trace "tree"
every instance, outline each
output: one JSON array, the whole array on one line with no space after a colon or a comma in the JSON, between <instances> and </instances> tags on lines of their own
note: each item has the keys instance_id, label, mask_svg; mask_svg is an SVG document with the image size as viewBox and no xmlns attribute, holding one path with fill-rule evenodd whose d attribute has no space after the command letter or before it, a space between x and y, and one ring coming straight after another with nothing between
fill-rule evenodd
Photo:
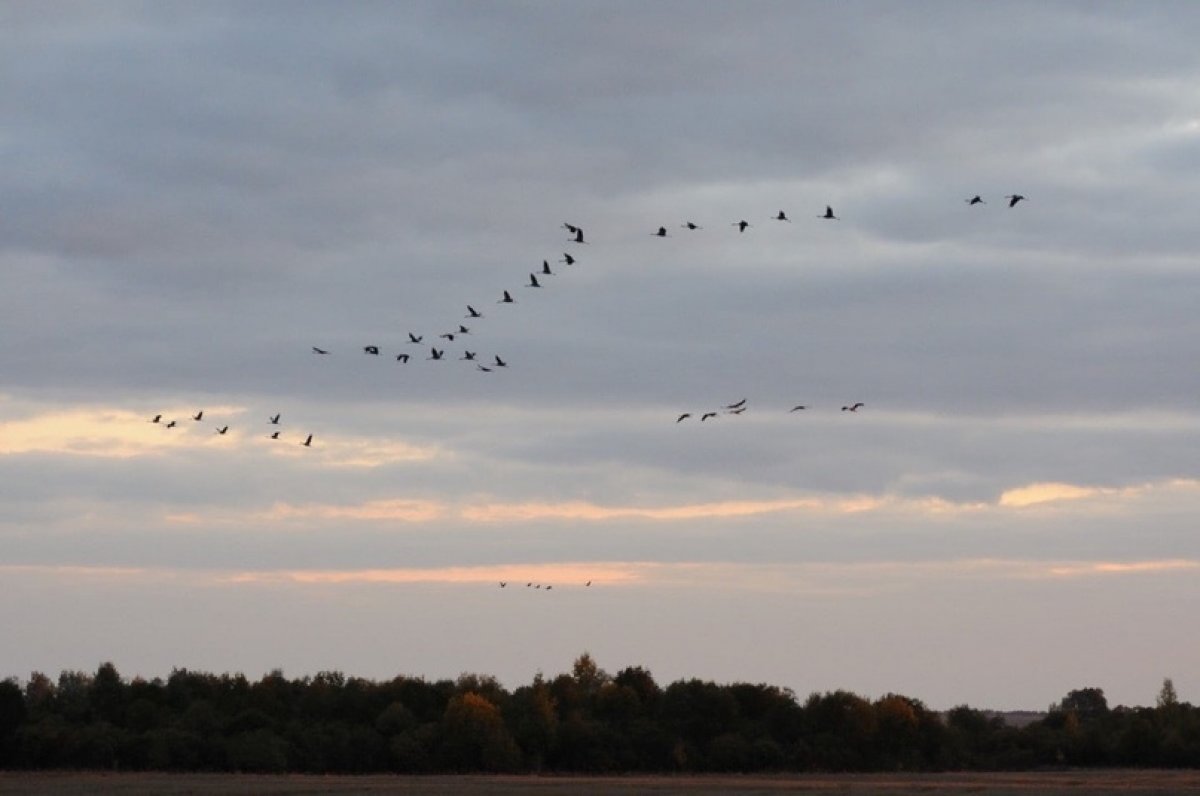
<instances>
[{"instance_id":1,"label":"tree","mask_svg":"<svg viewBox=\"0 0 1200 796\"><path fill-rule=\"evenodd\" d=\"M1063 699L1058 707L1063 712L1068 714L1074 713L1081 722L1090 722L1103 717L1108 711L1107 701L1102 689L1094 687L1089 687L1070 691Z\"/></svg>"},{"instance_id":2,"label":"tree","mask_svg":"<svg viewBox=\"0 0 1200 796\"><path fill-rule=\"evenodd\" d=\"M1161 710L1169 711L1175 709L1178 704L1178 699L1176 691L1171 678L1165 678L1157 698L1157 707Z\"/></svg>"},{"instance_id":3,"label":"tree","mask_svg":"<svg viewBox=\"0 0 1200 796\"><path fill-rule=\"evenodd\" d=\"M504 723L498 707L480 695L470 692L451 698L442 720L442 739L438 750L439 762L448 769L459 771L507 771L516 769L520 764L520 751Z\"/></svg>"}]
</instances>

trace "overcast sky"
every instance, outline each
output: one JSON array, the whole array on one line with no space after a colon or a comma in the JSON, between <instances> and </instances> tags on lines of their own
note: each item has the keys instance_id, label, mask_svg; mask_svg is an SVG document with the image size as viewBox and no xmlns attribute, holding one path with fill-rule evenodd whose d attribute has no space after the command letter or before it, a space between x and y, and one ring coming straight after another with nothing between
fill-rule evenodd
<instances>
[{"instance_id":1,"label":"overcast sky","mask_svg":"<svg viewBox=\"0 0 1200 796\"><path fill-rule=\"evenodd\" d=\"M1191 3L443 2L76 3L0 1L0 434L0 678L115 663L123 675L166 676L172 667L299 676L331 668L360 676L494 674L511 687L563 671L586 649L607 670L646 665L661 683L685 677L921 698L932 707L1043 708L1076 687L1103 687L1111 703L1151 704L1164 677L1173 677L1182 700L1200 701L1200 651L1191 621L1200 609L1200 264L1200 9ZM583 227L586 244L571 243L564 221Z\"/></svg>"}]
</instances>

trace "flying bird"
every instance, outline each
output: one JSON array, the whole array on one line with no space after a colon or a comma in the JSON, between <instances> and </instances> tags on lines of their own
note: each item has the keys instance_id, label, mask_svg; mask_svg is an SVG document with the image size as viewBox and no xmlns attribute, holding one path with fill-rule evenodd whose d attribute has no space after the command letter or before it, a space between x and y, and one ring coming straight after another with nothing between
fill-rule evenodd
<instances>
[{"instance_id":1,"label":"flying bird","mask_svg":"<svg viewBox=\"0 0 1200 796\"><path fill-rule=\"evenodd\" d=\"M216 433L221 435L225 435L229 428L227 425L220 428L216 429Z\"/></svg>"},{"instance_id":2,"label":"flying bird","mask_svg":"<svg viewBox=\"0 0 1200 796\"><path fill-rule=\"evenodd\" d=\"M439 338L446 339L452 342L455 337L455 333L445 333L439 335Z\"/></svg>"},{"instance_id":3,"label":"flying bird","mask_svg":"<svg viewBox=\"0 0 1200 796\"><path fill-rule=\"evenodd\" d=\"M161 414L157 414L148 422L155 423L160 423L162 416Z\"/></svg>"},{"instance_id":4,"label":"flying bird","mask_svg":"<svg viewBox=\"0 0 1200 796\"><path fill-rule=\"evenodd\" d=\"M363 349L366 354L373 355L379 355L379 350L378 346L368 345Z\"/></svg>"},{"instance_id":5,"label":"flying bird","mask_svg":"<svg viewBox=\"0 0 1200 796\"><path fill-rule=\"evenodd\" d=\"M467 361L475 361L476 354L468 350L464 350L464 355L459 359Z\"/></svg>"},{"instance_id":6,"label":"flying bird","mask_svg":"<svg viewBox=\"0 0 1200 796\"><path fill-rule=\"evenodd\" d=\"M315 346L311 346L312 350L314 354L323 355L329 354L329 351Z\"/></svg>"},{"instance_id":7,"label":"flying bird","mask_svg":"<svg viewBox=\"0 0 1200 796\"><path fill-rule=\"evenodd\" d=\"M685 419L692 417L691 413L683 413L679 415L676 421L677 424Z\"/></svg>"},{"instance_id":8,"label":"flying bird","mask_svg":"<svg viewBox=\"0 0 1200 796\"><path fill-rule=\"evenodd\" d=\"M746 407L743 406L738 408L729 410L728 414L740 415L742 413L746 411Z\"/></svg>"},{"instance_id":9,"label":"flying bird","mask_svg":"<svg viewBox=\"0 0 1200 796\"><path fill-rule=\"evenodd\" d=\"M423 339L423 335L416 335L410 332L408 333L409 339L409 344L420 344Z\"/></svg>"},{"instance_id":10,"label":"flying bird","mask_svg":"<svg viewBox=\"0 0 1200 796\"><path fill-rule=\"evenodd\" d=\"M832 207L827 205L824 215L818 217L825 220L840 220L833 212Z\"/></svg>"},{"instance_id":11,"label":"flying bird","mask_svg":"<svg viewBox=\"0 0 1200 796\"><path fill-rule=\"evenodd\" d=\"M500 581L499 584L500 588L504 588L507 586L507 582L503 581Z\"/></svg>"},{"instance_id":12,"label":"flying bird","mask_svg":"<svg viewBox=\"0 0 1200 796\"><path fill-rule=\"evenodd\" d=\"M751 226L748 221L742 220L738 222L733 222L732 225L738 227L740 233L744 233L745 229Z\"/></svg>"},{"instance_id":13,"label":"flying bird","mask_svg":"<svg viewBox=\"0 0 1200 796\"><path fill-rule=\"evenodd\" d=\"M737 402L727 405L723 408L731 410L740 408L746 404L746 399L744 398Z\"/></svg>"},{"instance_id":14,"label":"flying bird","mask_svg":"<svg viewBox=\"0 0 1200 796\"><path fill-rule=\"evenodd\" d=\"M780 210L773 220L782 221L791 223L791 220L788 218L783 210Z\"/></svg>"},{"instance_id":15,"label":"flying bird","mask_svg":"<svg viewBox=\"0 0 1200 796\"><path fill-rule=\"evenodd\" d=\"M197 415L192 416L192 419L196 421L200 421L202 419L203 413L203 409L196 414Z\"/></svg>"},{"instance_id":16,"label":"flying bird","mask_svg":"<svg viewBox=\"0 0 1200 796\"><path fill-rule=\"evenodd\" d=\"M495 367L507 367L507 363L503 360L497 355L494 355Z\"/></svg>"},{"instance_id":17,"label":"flying bird","mask_svg":"<svg viewBox=\"0 0 1200 796\"><path fill-rule=\"evenodd\" d=\"M279 438L280 432L278 431L274 431L269 437L269 439L276 440L280 439Z\"/></svg>"},{"instance_id":18,"label":"flying bird","mask_svg":"<svg viewBox=\"0 0 1200 796\"><path fill-rule=\"evenodd\" d=\"M794 407L788 412L794 412L808 409L806 405L798 405Z\"/></svg>"},{"instance_id":19,"label":"flying bird","mask_svg":"<svg viewBox=\"0 0 1200 796\"><path fill-rule=\"evenodd\" d=\"M568 253L564 253L564 257L558 262L562 262L568 265L573 265L576 261L574 257Z\"/></svg>"},{"instance_id":20,"label":"flying bird","mask_svg":"<svg viewBox=\"0 0 1200 796\"><path fill-rule=\"evenodd\" d=\"M485 366L481 364L477 363L477 370L484 372L492 372L492 368Z\"/></svg>"},{"instance_id":21,"label":"flying bird","mask_svg":"<svg viewBox=\"0 0 1200 796\"><path fill-rule=\"evenodd\" d=\"M306 439L301 445L305 447L310 447L313 439L313 435L309 434Z\"/></svg>"},{"instance_id":22,"label":"flying bird","mask_svg":"<svg viewBox=\"0 0 1200 796\"><path fill-rule=\"evenodd\" d=\"M716 412L709 412L704 414L703 414L701 418L701 422L708 420L706 419L714 418L718 416Z\"/></svg>"},{"instance_id":23,"label":"flying bird","mask_svg":"<svg viewBox=\"0 0 1200 796\"><path fill-rule=\"evenodd\" d=\"M567 231L573 235L579 232L581 228L575 225L573 225L567 222L564 222L563 226Z\"/></svg>"},{"instance_id":24,"label":"flying bird","mask_svg":"<svg viewBox=\"0 0 1200 796\"><path fill-rule=\"evenodd\" d=\"M585 587L589 587L592 585L592 581L590 580L585 583Z\"/></svg>"},{"instance_id":25,"label":"flying bird","mask_svg":"<svg viewBox=\"0 0 1200 796\"><path fill-rule=\"evenodd\" d=\"M666 228L664 226L660 226L656 232L651 234L658 237L666 237L668 236Z\"/></svg>"},{"instance_id":26,"label":"flying bird","mask_svg":"<svg viewBox=\"0 0 1200 796\"><path fill-rule=\"evenodd\" d=\"M407 354L399 354L396 356L396 360L402 363L407 363L411 357Z\"/></svg>"},{"instance_id":27,"label":"flying bird","mask_svg":"<svg viewBox=\"0 0 1200 796\"><path fill-rule=\"evenodd\" d=\"M866 405L862 402L858 402L848 406L843 406L841 409L842 411L857 412L858 409L863 407Z\"/></svg>"},{"instance_id":28,"label":"flying bird","mask_svg":"<svg viewBox=\"0 0 1200 796\"><path fill-rule=\"evenodd\" d=\"M1010 195L1004 197L1010 199L1009 206L1010 208L1014 207L1018 202L1027 199L1023 195L1016 194Z\"/></svg>"},{"instance_id":29,"label":"flying bird","mask_svg":"<svg viewBox=\"0 0 1200 796\"><path fill-rule=\"evenodd\" d=\"M165 427L168 428L173 428L177 425L175 420L171 420L171 421L167 423Z\"/></svg>"},{"instance_id":30,"label":"flying bird","mask_svg":"<svg viewBox=\"0 0 1200 796\"><path fill-rule=\"evenodd\" d=\"M434 347L431 347L431 355L426 359L433 360L441 360L444 354L444 350L439 350Z\"/></svg>"},{"instance_id":31,"label":"flying bird","mask_svg":"<svg viewBox=\"0 0 1200 796\"><path fill-rule=\"evenodd\" d=\"M468 311L468 316L463 316L470 318L480 318L484 316L476 310L470 305L468 303L467 307Z\"/></svg>"},{"instance_id":32,"label":"flying bird","mask_svg":"<svg viewBox=\"0 0 1200 796\"><path fill-rule=\"evenodd\" d=\"M278 425L280 421L281 415L279 412L268 419L271 424Z\"/></svg>"},{"instance_id":33,"label":"flying bird","mask_svg":"<svg viewBox=\"0 0 1200 796\"><path fill-rule=\"evenodd\" d=\"M543 260L543 268L541 273L544 275L554 275L547 260Z\"/></svg>"},{"instance_id":34,"label":"flying bird","mask_svg":"<svg viewBox=\"0 0 1200 796\"><path fill-rule=\"evenodd\" d=\"M513 303L515 301L506 289L503 293L503 298L496 303Z\"/></svg>"},{"instance_id":35,"label":"flying bird","mask_svg":"<svg viewBox=\"0 0 1200 796\"><path fill-rule=\"evenodd\" d=\"M702 229L699 225L697 225L692 222L688 221L680 226L689 230L693 230Z\"/></svg>"},{"instance_id":36,"label":"flying bird","mask_svg":"<svg viewBox=\"0 0 1200 796\"><path fill-rule=\"evenodd\" d=\"M974 195L971 199L963 200L970 205L983 204L987 203L982 199L980 195Z\"/></svg>"},{"instance_id":37,"label":"flying bird","mask_svg":"<svg viewBox=\"0 0 1200 796\"><path fill-rule=\"evenodd\" d=\"M571 242L582 244L585 244L584 235L582 228L577 227L574 232L574 237Z\"/></svg>"},{"instance_id":38,"label":"flying bird","mask_svg":"<svg viewBox=\"0 0 1200 796\"><path fill-rule=\"evenodd\" d=\"M538 281L536 275L532 273L529 274L530 279L530 283L524 286L534 288L538 288L542 287Z\"/></svg>"},{"instance_id":39,"label":"flying bird","mask_svg":"<svg viewBox=\"0 0 1200 796\"><path fill-rule=\"evenodd\" d=\"M463 335L470 334L470 329L461 324L459 324L458 330L457 334Z\"/></svg>"}]
</instances>

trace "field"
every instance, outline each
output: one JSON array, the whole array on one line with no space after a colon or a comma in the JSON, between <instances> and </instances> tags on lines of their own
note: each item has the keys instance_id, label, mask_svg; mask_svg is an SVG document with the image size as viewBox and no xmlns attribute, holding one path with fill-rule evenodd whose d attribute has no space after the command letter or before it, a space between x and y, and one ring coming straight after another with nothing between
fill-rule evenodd
<instances>
[{"instance_id":1,"label":"field","mask_svg":"<svg viewBox=\"0 0 1200 796\"><path fill-rule=\"evenodd\" d=\"M642 776L620 777L435 776L427 777L372 776L354 777L225 775L221 774L141 774L0 772L0 794L51 794L69 796L98 793L179 795L186 794L309 794L352 793L416 795L427 794L578 796L620 796L636 794L733 794L744 796L764 796L787 793L819 795L896 796L900 794L974 794L981 796L1076 794L1161 794L1200 792L1200 772L1147 770L1082 770L1028 773L863 774L778 776Z\"/></svg>"}]
</instances>

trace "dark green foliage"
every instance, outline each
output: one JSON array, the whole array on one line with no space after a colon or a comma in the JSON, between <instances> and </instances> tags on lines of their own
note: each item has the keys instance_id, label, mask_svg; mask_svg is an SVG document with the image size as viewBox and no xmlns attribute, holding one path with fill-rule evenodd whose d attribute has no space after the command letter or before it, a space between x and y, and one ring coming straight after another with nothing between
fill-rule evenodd
<instances>
[{"instance_id":1,"label":"dark green foliage","mask_svg":"<svg viewBox=\"0 0 1200 796\"><path fill-rule=\"evenodd\" d=\"M1154 708L1110 708L1100 688L1072 690L1040 720L1020 729L965 705L938 715L913 698L891 693L872 701L846 691L814 693L801 704L791 691L770 685L681 680L660 688L648 671L632 666L611 677L585 652L568 673L547 680L541 675L510 693L493 677L476 673L434 682L404 676L379 683L330 671L292 680L277 669L253 683L240 674L215 675L176 669L165 679L124 681L110 662L91 674L67 670L56 681L35 672L22 689L14 680L0 681L0 768L71 768L136 770L342 773L526 772L549 771L598 773L645 772L881 771L967 769L1023 769L1051 766L1200 767L1200 709L1181 702L1167 679Z\"/></svg>"}]
</instances>

